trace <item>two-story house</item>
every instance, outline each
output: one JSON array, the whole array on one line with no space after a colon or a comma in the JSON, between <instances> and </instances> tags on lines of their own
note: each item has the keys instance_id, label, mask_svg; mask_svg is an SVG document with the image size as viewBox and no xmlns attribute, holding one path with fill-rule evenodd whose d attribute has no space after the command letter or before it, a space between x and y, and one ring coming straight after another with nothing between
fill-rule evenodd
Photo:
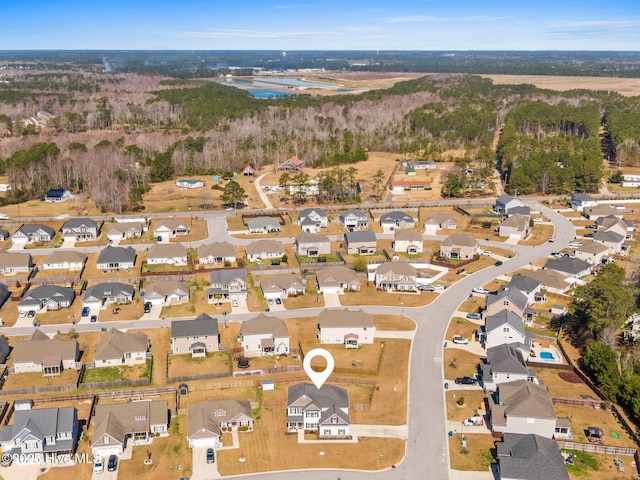
<instances>
[{"instance_id":1,"label":"two-story house","mask_svg":"<svg viewBox=\"0 0 640 480\"><path fill-rule=\"evenodd\" d=\"M347 389L330 385L325 383L320 390L310 383L300 383L289 387L287 398L287 430L292 431L302 430L318 432L318 438L344 438L350 435L349 399Z\"/></svg>"},{"instance_id":2,"label":"two-story house","mask_svg":"<svg viewBox=\"0 0 640 480\"><path fill-rule=\"evenodd\" d=\"M262 314L251 319L242 322L240 329L240 343L246 356L267 355L281 355L290 353L290 335L285 321L279 318Z\"/></svg>"},{"instance_id":3,"label":"two-story house","mask_svg":"<svg viewBox=\"0 0 640 480\"><path fill-rule=\"evenodd\" d=\"M424 242L421 234L412 230L402 230L396 230L394 234L394 238L392 246L394 252L399 253L416 254L424 252Z\"/></svg>"},{"instance_id":4,"label":"two-story house","mask_svg":"<svg viewBox=\"0 0 640 480\"><path fill-rule=\"evenodd\" d=\"M526 331L523 319L512 311L504 309L494 315L485 317L485 323L484 327L480 329L480 339L483 346L487 349L500 345L518 343L525 345L525 348L531 348L533 335Z\"/></svg>"},{"instance_id":5,"label":"two-story house","mask_svg":"<svg viewBox=\"0 0 640 480\"><path fill-rule=\"evenodd\" d=\"M170 348L172 354L191 354L192 357L203 357L207 355L207 352L213 352L218 351L220 338L217 318L213 318L203 312L196 319L188 320L175 320L171 322L171 331Z\"/></svg>"},{"instance_id":6,"label":"two-story house","mask_svg":"<svg viewBox=\"0 0 640 480\"><path fill-rule=\"evenodd\" d=\"M320 234L307 232L304 232L295 238L295 246L296 254L312 257L316 257L320 255L325 255L331 253L331 243L329 237Z\"/></svg>"},{"instance_id":7,"label":"two-story house","mask_svg":"<svg viewBox=\"0 0 640 480\"><path fill-rule=\"evenodd\" d=\"M503 383L519 380L527 380L532 381L535 377L535 371L527 369L526 360L530 355L525 346L515 343L513 344L503 344L487 349L487 358L481 362L480 367L483 387L486 392L491 392L496 390L497 386Z\"/></svg>"},{"instance_id":8,"label":"two-story house","mask_svg":"<svg viewBox=\"0 0 640 480\"><path fill-rule=\"evenodd\" d=\"M353 231L367 229L368 227L368 219L367 215L364 211L358 210L349 210L341 213L339 219L342 226L348 231Z\"/></svg>"},{"instance_id":9,"label":"two-story house","mask_svg":"<svg viewBox=\"0 0 640 480\"><path fill-rule=\"evenodd\" d=\"M571 195L569 203L570 208L575 210L581 212L586 208L592 207L597 205L597 200L587 194L583 193L575 193Z\"/></svg>"},{"instance_id":10,"label":"two-story house","mask_svg":"<svg viewBox=\"0 0 640 480\"><path fill-rule=\"evenodd\" d=\"M350 231L344 234L344 247L347 254L371 255L377 251L377 241L376 234L370 230L365 230L361 231Z\"/></svg>"},{"instance_id":11,"label":"two-story house","mask_svg":"<svg viewBox=\"0 0 640 480\"><path fill-rule=\"evenodd\" d=\"M404 212L400 211L393 211L381 215L380 220L380 224L383 229L383 232L387 233L400 229L413 228L415 225L415 219L410 215Z\"/></svg>"},{"instance_id":12,"label":"two-story house","mask_svg":"<svg viewBox=\"0 0 640 480\"><path fill-rule=\"evenodd\" d=\"M207 298L209 303L217 303L242 299L247 298L247 282L246 271L242 268L231 268L227 269L221 269L215 270L210 273L210 287L206 290Z\"/></svg>"},{"instance_id":13,"label":"two-story house","mask_svg":"<svg viewBox=\"0 0 640 480\"><path fill-rule=\"evenodd\" d=\"M326 214L322 209L316 208L308 208L300 211L298 215L297 224L305 232L315 233L322 228L327 228L328 224L328 218Z\"/></svg>"},{"instance_id":14,"label":"two-story house","mask_svg":"<svg viewBox=\"0 0 640 480\"><path fill-rule=\"evenodd\" d=\"M98 237L99 233L98 223L94 220L89 218L72 218L63 224L61 231L63 237L65 241L69 240L81 242L84 241L90 241L94 240Z\"/></svg>"},{"instance_id":15,"label":"two-story house","mask_svg":"<svg viewBox=\"0 0 640 480\"><path fill-rule=\"evenodd\" d=\"M521 207L526 205L520 199L507 194L503 194L496 199L493 209L496 213L506 214L509 209L516 207Z\"/></svg>"},{"instance_id":16,"label":"two-story house","mask_svg":"<svg viewBox=\"0 0 640 480\"><path fill-rule=\"evenodd\" d=\"M376 288L389 291L417 291L418 289L416 269L409 262L390 261L388 262L383 262L375 271L374 283Z\"/></svg>"},{"instance_id":17,"label":"two-story house","mask_svg":"<svg viewBox=\"0 0 640 480\"><path fill-rule=\"evenodd\" d=\"M368 313L362 310L332 309L325 309L320 313L318 327L319 331L318 336L322 344L341 344L348 348L357 348L361 345L366 344L372 344L374 341L376 329L372 316Z\"/></svg>"},{"instance_id":18,"label":"two-story house","mask_svg":"<svg viewBox=\"0 0 640 480\"><path fill-rule=\"evenodd\" d=\"M480 246L479 241L467 234L452 234L441 243L440 250L440 256L444 258L459 259L469 259L479 254Z\"/></svg>"}]
</instances>

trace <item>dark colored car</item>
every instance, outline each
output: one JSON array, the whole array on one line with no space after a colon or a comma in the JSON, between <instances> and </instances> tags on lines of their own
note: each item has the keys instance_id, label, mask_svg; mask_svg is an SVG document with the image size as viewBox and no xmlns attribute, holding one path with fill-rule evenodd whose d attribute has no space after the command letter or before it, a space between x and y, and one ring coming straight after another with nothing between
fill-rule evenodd
<instances>
[{"instance_id":1,"label":"dark colored car","mask_svg":"<svg viewBox=\"0 0 640 480\"><path fill-rule=\"evenodd\" d=\"M107 465L107 470L110 472L115 471L117 468L118 463L118 459L116 455L112 453L109 457Z\"/></svg>"},{"instance_id":2,"label":"dark colored car","mask_svg":"<svg viewBox=\"0 0 640 480\"><path fill-rule=\"evenodd\" d=\"M282 304L282 300L280 298L276 298L275 300L277 305L281 305Z\"/></svg>"},{"instance_id":3,"label":"dark colored car","mask_svg":"<svg viewBox=\"0 0 640 480\"><path fill-rule=\"evenodd\" d=\"M472 319L480 319L482 318L481 314L477 313L468 313L466 316L467 318Z\"/></svg>"},{"instance_id":4,"label":"dark colored car","mask_svg":"<svg viewBox=\"0 0 640 480\"><path fill-rule=\"evenodd\" d=\"M32 318L35 317L36 313L34 310L30 310L27 315L28 318Z\"/></svg>"},{"instance_id":5,"label":"dark colored car","mask_svg":"<svg viewBox=\"0 0 640 480\"><path fill-rule=\"evenodd\" d=\"M97 315L92 315L90 318L90 322L93 323L97 322Z\"/></svg>"},{"instance_id":6,"label":"dark colored car","mask_svg":"<svg viewBox=\"0 0 640 480\"><path fill-rule=\"evenodd\" d=\"M144 313L150 313L151 311L152 304L150 302L146 302L144 305Z\"/></svg>"},{"instance_id":7,"label":"dark colored car","mask_svg":"<svg viewBox=\"0 0 640 480\"><path fill-rule=\"evenodd\" d=\"M208 448L206 452L206 459L207 463L214 463L215 461L215 456L214 451L212 448Z\"/></svg>"},{"instance_id":8,"label":"dark colored car","mask_svg":"<svg viewBox=\"0 0 640 480\"><path fill-rule=\"evenodd\" d=\"M503 264L503 262L502 261L498 261L493 265L498 266L502 266Z\"/></svg>"},{"instance_id":9,"label":"dark colored car","mask_svg":"<svg viewBox=\"0 0 640 480\"><path fill-rule=\"evenodd\" d=\"M476 379L471 377L466 376L464 377L459 377L455 379L455 383L457 384L468 385L474 385L478 384Z\"/></svg>"},{"instance_id":10,"label":"dark colored car","mask_svg":"<svg viewBox=\"0 0 640 480\"><path fill-rule=\"evenodd\" d=\"M82 317L84 317L88 316L90 311L89 307L83 307L81 314Z\"/></svg>"}]
</instances>

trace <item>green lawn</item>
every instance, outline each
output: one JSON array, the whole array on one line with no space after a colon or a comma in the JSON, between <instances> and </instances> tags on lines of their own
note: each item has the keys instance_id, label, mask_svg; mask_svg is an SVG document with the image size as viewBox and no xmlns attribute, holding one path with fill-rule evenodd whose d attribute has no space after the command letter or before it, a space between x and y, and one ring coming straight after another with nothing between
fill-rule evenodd
<instances>
[{"instance_id":1,"label":"green lawn","mask_svg":"<svg viewBox=\"0 0 640 480\"><path fill-rule=\"evenodd\" d=\"M337 262L341 261L336 253L332 253L328 254L323 254L316 257L310 257L306 255L297 255L299 263L312 263L333 262ZM325 259L321 261L319 261L320 259Z\"/></svg>"}]
</instances>

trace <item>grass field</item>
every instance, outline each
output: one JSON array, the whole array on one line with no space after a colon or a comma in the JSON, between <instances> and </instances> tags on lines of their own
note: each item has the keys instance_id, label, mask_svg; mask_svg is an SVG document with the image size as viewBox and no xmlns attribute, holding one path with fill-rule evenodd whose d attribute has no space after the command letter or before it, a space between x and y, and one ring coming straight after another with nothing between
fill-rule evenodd
<instances>
[{"instance_id":1,"label":"grass field","mask_svg":"<svg viewBox=\"0 0 640 480\"><path fill-rule=\"evenodd\" d=\"M465 376L469 376L473 377L477 372L477 366L479 362L479 356L470 352L458 349L445 349L443 361L444 363L444 375L445 379L452 380L458 377Z\"/></svg>"},{"instance_id":2,"label":"grass field","mask_svg":"<svg viewBox=\"0 0 640 480\"><path fill-rule=\"evenodd\" d=\"M347 292L340 297L341 304L345 306L372 305L388 305L402 307L412 307L428 305L439 295L435 292L403 293L395 292L389 293L385 291L377 290L373 282L366 281L362 283L360 292Z\"/></svg>"},{"instance_id":3,"label":"grass field","mask_svg":"<svg viewBox=\"0 0 640 480\"><path fill-rule=\"evenodd\" d=\"M453 436L449 437L450 464L452 469L468 471L484 471L488 472L490 464L494 461L491 451L495 448L494 442L497 441L491 435L485 434L464 434L467 441L466 449L462 449L461 436L460 432L455 432Z\"/></svg>"},{"instance_id":4,"label":"grass field","mask_svg":"<svg viewBox=\"0 0 640 480\"><path fill-rule=\"evenodd\" d=\"M615 91L625 96L635 96L640 95L640 84L637 79L629 78L595 77L556 76L538 75L481 75L493 80L494 84L532 84L540 88L562 91L581 89Z\"/></svg>"},{"instance_id":5,"label":"grass field","mask_svg":"<svg viewBox=\"0 0 640 480\"><path fill-rule=\"evenodd\" d=\"M120 366L86 369L82 381L83 383L102 382L108 382L122 380L135 380L141 378L149 378L148 363L144 365L128 366Z\"/></svg>"},{"instance_id":6,"label":"grass field","mask_svg":"<svg viewBox=\"0 0 640 480\"><path fill-rule=\"evenodd\" d=\"M461 422L469 417L478 415L484 413L485 409L484 399L486 394L481 390L466 390L462 391L458 390L459 391L446 391L447 419ZM465 400L462 406L457 403L461 397Z\"/></svg>"},{"instance_id":7,"label":"grass field","mask_svg":"<svg viewBox=\"0 0 640 480\"><path fill-rule=\"evenodd\" d=\"M230 371L229 363L231 358L227 352L211 352L205 357L192 358L190 355L170 355L168 359L169 365L169 377L192 375L200 373L225 373Z\"/></svg>"}]
</instances>

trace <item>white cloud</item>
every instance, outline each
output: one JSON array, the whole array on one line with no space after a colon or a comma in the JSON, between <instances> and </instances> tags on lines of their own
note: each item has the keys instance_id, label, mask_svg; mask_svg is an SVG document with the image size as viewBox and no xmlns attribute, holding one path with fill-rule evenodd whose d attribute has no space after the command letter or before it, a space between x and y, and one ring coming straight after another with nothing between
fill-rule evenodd
<instances>
[{"instance_id":1,"label":"white cloud","mask_svg":"<svg viewBox=\"0 0 640 480\"><path fill-rule=\"evenodd\" d=\"M450 17L439 17L424 15L410 15L408 16L391 17L381 20L385 23L433 23L456 22L472 22L476 21L481 22L502 21L513 17L484 16L480 15L476 16Z\"/></svg>"},{"instance_id":2,"label":"white cloud","mask_svg":"<svg viewBox=\"0 0 640 480\"><path fill-rule=\"evenodd\" d=\"M640 26L640 20L612 20L608 21L579 21L559 22L550 26L553 28L564 30L593 30L608 29L623 28L636 27Z\"/></svg>"}]
</instances>

